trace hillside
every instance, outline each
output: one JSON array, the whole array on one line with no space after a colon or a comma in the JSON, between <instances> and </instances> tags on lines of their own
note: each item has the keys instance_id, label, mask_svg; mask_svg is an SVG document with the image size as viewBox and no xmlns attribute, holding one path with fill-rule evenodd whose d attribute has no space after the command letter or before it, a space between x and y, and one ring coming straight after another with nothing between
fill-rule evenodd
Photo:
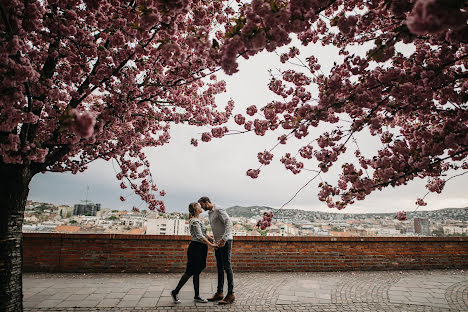
<instances>
[{"instance_id":1,"label":"hillside","mask_svg":"<svg viewBox=\"0 0 468 312\"><path fill-rule=\"evenodd\" d=\"M357 219L380 218L393 218L396 213L369 213L347 214L327 212L309 211L294 209L283 209L276 214L277 219L282 219L299 222L319 220L340 220ZM423 210L414 212L408 211L407 215L408 219L420 218L437 219L447 219L463 221L468 221L468 207L464 208L447 208L429 211L423 211ZM238 206L234 206L226 209L229 215L233 217L256 218L260 217L263 211L276 211L273 208L265 206L252 206L246 207Z\"/></svg>"}]
</instances>

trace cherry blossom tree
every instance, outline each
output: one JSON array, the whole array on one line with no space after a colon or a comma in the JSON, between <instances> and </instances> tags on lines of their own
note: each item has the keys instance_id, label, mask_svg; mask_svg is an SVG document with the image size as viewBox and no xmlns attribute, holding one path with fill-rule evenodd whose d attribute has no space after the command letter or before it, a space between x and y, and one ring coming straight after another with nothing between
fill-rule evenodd
<instances>
[{"instance_id":1,"label":"cherry blossom tree","mask_svg":"<svg viewBox=\"0 0 468 312\"><path fill-rule=\"evenodd\" d=\"M294 33L302 46L318 43L336 46L345 61L336 63L329 74L322 73L317 54L301 56L301 46L291 46L288 52L280 55L280 61L298 63L272 78L268 86L279 100L248 107L245 113L234 116L235 122L244 127L244 132L252 131L261 137L270 130L278 133L278 144L270 149L258 153L259 167L247 170L248 177L257 178L262 168L273 161L276 146L296 139L303 142L302 147L279 156L281 163L294 174L302 172L310 162L316 166L315 172L307 184L320 177L318 198L332 208L342 209L358 200L363 200L371 193L389 186L398 187L416 179L427 179L427 191L441 193L450 175L457 176L467 172L468 136L468 44L468 2L461 0L384 0L366 1L348 0L274 1L255 0L241 7L239 18L234 20L222 48L224 60L222 67L228 74L238 71L236 56L242 55L247 58L263 50L272 51L290 44ZM380 142L370 156L360 150L356 137L364 133L376 137ZM341 174L336 182L329 182L321 176L337 163L341 165ZM332 131L319 131L322 125L336 125ZM269 226L268 212L258 226ZM354 155L354 161L341 161L346 153ZM351 53L356 46L367 49L365 53ZM415 201L418 207L426 204L421 197ZM402 53L399 47L408 47L409 54ZM318 137L311 134L318 131L322 133Z\"/></svg>"},{"instance_id":2,"label":"cherry blossom tree","mask_svg":"<svg viewBox=\"0 0 468 312\"><path fill-rule=\"evenodd\" d=\"M22 311L21 273L22 255L22 225L24 209L32 177L38 173L70 171L74 173L84 171L89 163L97 159L115 159L121 167L117 175L122 188L129 188L147 202L150 209L166 210L160 197L165 195L153 182L143 148L153 146L159 146L170 142L170 124L186 123L190 125L218 127L227 121L233 108L233 101L228 102L225 109L218 109L214 101L215 95L225 91L225 82L217 80L214 73L219 67L219 45L221 33L216 29L230 17L231 11L221 0L149 0L135 1L105 0L33 0L29 1L1 0L0 5L0 175L1 179L0 238L0 311Z\"/></svg>"}]
</instances>

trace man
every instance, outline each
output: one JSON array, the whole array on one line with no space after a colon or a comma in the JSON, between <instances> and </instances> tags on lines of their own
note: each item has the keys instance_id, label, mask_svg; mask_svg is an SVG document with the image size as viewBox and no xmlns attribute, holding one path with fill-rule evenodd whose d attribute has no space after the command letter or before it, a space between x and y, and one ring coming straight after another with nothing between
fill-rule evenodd
<instances>
[{"instance_id":1,"label":"man","mask_svg":"<svg viewBox=\"0 0 468 312\"><path fill-rule=\"evenodd\" d=\"M215 301L220 300L217 304L228 304L233 303L235 299L233 287L234 287L233 278L233 274L231 266L232 237L232 222L225 210L211 203L211 200L205 196L199 199L198 201L203 209L208 212L210 223L214 237L214 241L218 246L215 251L218 275L218 282L217 291L212 298L207 299L210 301ZM223 298L224 275L224 271L226 272L228 284L228 294Z\"/></svg>"}]
</instances>

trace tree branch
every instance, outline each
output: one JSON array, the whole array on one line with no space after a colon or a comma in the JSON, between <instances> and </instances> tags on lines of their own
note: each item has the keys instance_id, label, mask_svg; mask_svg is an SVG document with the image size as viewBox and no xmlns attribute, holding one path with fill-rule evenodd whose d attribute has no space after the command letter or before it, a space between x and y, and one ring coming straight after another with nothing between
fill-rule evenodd
<instances>
[{"instance_id":1,"label":"tree branch","mask_svg":"<svg viewBox=\"0 0 468 312\"><path fill-rule=\"evenodd\" d=\"M20 137L21 147L24 148L27 140L30 128L31 123L27 123L22 126L24 126L24 130L22 127L20 134ZM27 97L28 107L28 113L32 111L32 98L28 82L25 82L24 84Z\"/></svg>"},{"instance_id":2,"label":"tree branch","mask_svg":"<svg viewBox=\"0 0 468 312\"><path fill-rule=\"evenodd\" d=\"M8 35L8 39L11 39L13 35L13 32L10 24L4 7L2 3L0 3L0 13L4 22L7 32Z\"/></svg>"},{"instance_id":3,"label":"tree branch","mask_svg":"<svg viewBox=\"0 0 468 312\"><path fill-rule=\"evenodd\" d=\"M414 168L414 169L394 178L388 181L376 184L370 188L375 189L381 187L385 187L394 183L403 178L419 173L424 170L422 169ZM467 148L450 155L443 158L439 158L433 162L432 161L431 166L438 164L444 161L457 155L459 155L468 152L468 148ZM360 190L354 190L353 193L358 193L366 190L362 189L358 189Z\"/></svg>"}]
</instances>

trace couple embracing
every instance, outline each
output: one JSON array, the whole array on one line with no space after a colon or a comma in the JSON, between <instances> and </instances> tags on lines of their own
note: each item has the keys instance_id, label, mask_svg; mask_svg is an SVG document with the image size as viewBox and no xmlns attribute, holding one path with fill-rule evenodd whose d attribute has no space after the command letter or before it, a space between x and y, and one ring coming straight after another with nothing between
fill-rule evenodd
<instances>
[{"instance_id":1,"label":"couple embracing","mask_svg":"<svg viewBox=\"0 0 468 312\"><path fill-rule=\"evenodd\" d=\"M218 304L229 304L234 302L235 298L233 288L233 274L231 266L232 237L232 223L228 215L224 209L217 207L212 203L208 197L202 197L196 202L189 204L189 216L190 220L189 225L190 229L191 239L187 252L188 259L186 269L177 286L171 293L174 303L180 303L178 293L191 276L193 278L193 282L195 294L194 301L204 303L211 301L219 301ZM210 299L201 298L199 294L199 276L201 272L206 266L206 261L208 246L214 247L218 274L218 282L217 291ZM211 227L214 236L207 235L205 226L199 219L202 209L208 212ZM223 295L224 279L224 272L226 272L228 284L228 292L226 296Z\"/></svg>"}]
</instances>

